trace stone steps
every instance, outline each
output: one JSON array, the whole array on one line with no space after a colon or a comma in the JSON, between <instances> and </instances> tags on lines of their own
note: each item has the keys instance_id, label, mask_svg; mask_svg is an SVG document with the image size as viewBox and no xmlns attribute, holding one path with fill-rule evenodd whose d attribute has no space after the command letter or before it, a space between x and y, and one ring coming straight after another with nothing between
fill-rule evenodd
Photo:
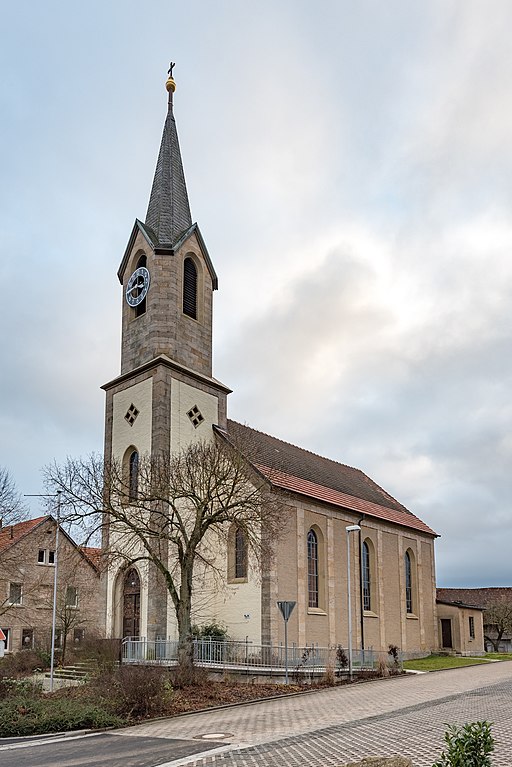
<instances>
[{"instance_id":1,"label":"stone steps","mask_svg":"<svg viewBox=\"0 0 512 767\"><path fill-rule=\"evenodd\" d=\"M97 664L93 661L83 661L54 669L54 678L75 680L80 681L85 681L86 678L97 671ZM50 672L46 672L45 676L50 678Z\"/></svg>"}]
</instances>

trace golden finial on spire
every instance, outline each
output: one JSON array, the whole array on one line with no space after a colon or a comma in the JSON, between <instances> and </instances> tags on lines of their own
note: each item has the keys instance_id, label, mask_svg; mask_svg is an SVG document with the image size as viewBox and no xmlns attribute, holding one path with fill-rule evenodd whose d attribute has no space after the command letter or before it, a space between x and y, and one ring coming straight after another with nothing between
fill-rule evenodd
<instances>
[{"instance_id":1,"label":"golden finial on spire","mask_svg":"<svg viewBox=\"0 0 512 767\"><path fill-rule=\"evenodd\" d=\"M166 88L167 92L171 92L174 93L176 89L176 84L173 78L172 73L175 63L171 61L170 66L170 67L168 71L168 78L166 82Z\"/></svg>"}]
</instances>

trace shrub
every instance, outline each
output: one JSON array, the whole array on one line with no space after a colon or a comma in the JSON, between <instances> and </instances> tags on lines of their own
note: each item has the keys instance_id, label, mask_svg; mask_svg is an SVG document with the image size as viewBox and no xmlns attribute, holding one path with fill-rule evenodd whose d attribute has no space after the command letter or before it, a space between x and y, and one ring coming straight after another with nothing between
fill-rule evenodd
<instances>
[{"instance_id":1,"label":"shrub","mask_svg":"<svg viewBox=\"0 0 512 767\"><path fill-rule=\"evenodd\" d=\"M490 767L491 763L490 755L494 749L494 741L491 731L491 723L484 721L478 721L473 723L468 723L461 727L453 725L448 725L444 738L448 748L442 752L440 759L432 767Z\"/></svg>"},{"instance_id":2,"label":"shrub","mask_svg":"<svg viewBox=\"0 0 512 767\"><path fill-rule=\"evenodd\" d=\"M118 716L138 718L155 716L165 711L172 693L172 687L169 674L166 669L155 667L130 665L121 667L109 673L105 673L97 677L92 684L92 688L97 694L108 710Z\"/></svg>"},{"instance_id":3,"label":"shrub","mask_svg":"<svg viewBox=\"0 0 512 767\"><path fill-rule=\"evenodd\" d=\"M342 669L348 668L349 661L346 653L342 645L338 644L336 648L336 662L338 669L338 675L340 675Z\"/></svg>"},{"instance_id":4,"label":"shrub","mask_svg":"<svg viewBox=\"0 0 512 767\"><path fill-rule=\"evenodd\" d=\"M16 678L32 674L36 669L40 670L45 667L45 657L38 651L30 649L24 649L13 654L6 655L0 662L0 678Z\"/></svg>"},{"instance_id":5,"label":"shrub","mask_svg":"<svg viewBox=\"0 0 512 767\"><path fill-rule=\"evenodd\" d=\"M96 703L70 698L60 698L35 694L19 694L0 701L0 737L10 737L80 729L96 729L111 726L120 726L123 722L119 718Z\"/></svg>"},{"instance_id":6,"label":"shrub","mask_svg":"<svg viewBox=\"0 0 512 767\"><path fill-rule=\"evenodd\" d=\"M195 639L200 639L210 637L219 641L225 641L229 640L227 627L224 624L213 621L211 623L203 624L199 626L196 625L192 626L192 634Z\"/></svg>"}]
</instances>

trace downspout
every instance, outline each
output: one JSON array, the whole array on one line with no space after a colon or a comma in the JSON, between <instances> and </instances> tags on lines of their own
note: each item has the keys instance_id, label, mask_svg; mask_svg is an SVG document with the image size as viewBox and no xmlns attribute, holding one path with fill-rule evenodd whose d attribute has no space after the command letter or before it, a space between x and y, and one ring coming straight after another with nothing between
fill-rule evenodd
<instances>
[{"instance_id":1,"label":"downspout","mask_svg":"<svg viewBox=\"0 0 512 767\"><path fill-rule=\"evenodd\" d=\"M362 530L359 530L358 534L359 550L359 560L360 568L359 566L360 574L359 594L360 600L360 620L361 642L361 650L364 656L365 645L364 638L364 616L363 582L363 555L362 547L363 543L362 534ZM358 521L357 525L361 526L366 516L363 515Z\"/></svg>"}]
</instances>

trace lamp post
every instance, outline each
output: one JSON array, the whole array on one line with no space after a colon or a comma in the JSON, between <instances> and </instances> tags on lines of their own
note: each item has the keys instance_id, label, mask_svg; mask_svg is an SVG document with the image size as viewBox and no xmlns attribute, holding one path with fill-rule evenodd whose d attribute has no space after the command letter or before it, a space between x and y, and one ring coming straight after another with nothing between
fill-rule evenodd
<instances>
[{"instance_id":1,"label":"lamp post","mask_svg":"<svg viewBox=\"0 0 512 767\"><path fill-rule=\"evenodd\" d=\"M353 675L352 650L352 621L351 598L351 578L350 555L350 533L360 531L361 529L360 525L354 525L346 526L347 554L347 591L348 613L348 644L349 666L349 676L352 681Z\"/></svg>"},{"instance_id":2,"label":"lamp post","mask_svg":"<svg viewBox=\"0 0 512 767\"><path fill-rule=\"evenodd\" d=\"M54 680L55 641L56 639L56 622L57 600L58 576L58 550L60 523L61 501L61 495L62 491L58 490L56 494L57 498L57 522L55 542L54 565L53 599L52 618L51 658L50 671L50 692L53 692ZM24 494L28 497L38 497L43 498L56 497L52 494Z\"/></svg>"}]
</instances>

